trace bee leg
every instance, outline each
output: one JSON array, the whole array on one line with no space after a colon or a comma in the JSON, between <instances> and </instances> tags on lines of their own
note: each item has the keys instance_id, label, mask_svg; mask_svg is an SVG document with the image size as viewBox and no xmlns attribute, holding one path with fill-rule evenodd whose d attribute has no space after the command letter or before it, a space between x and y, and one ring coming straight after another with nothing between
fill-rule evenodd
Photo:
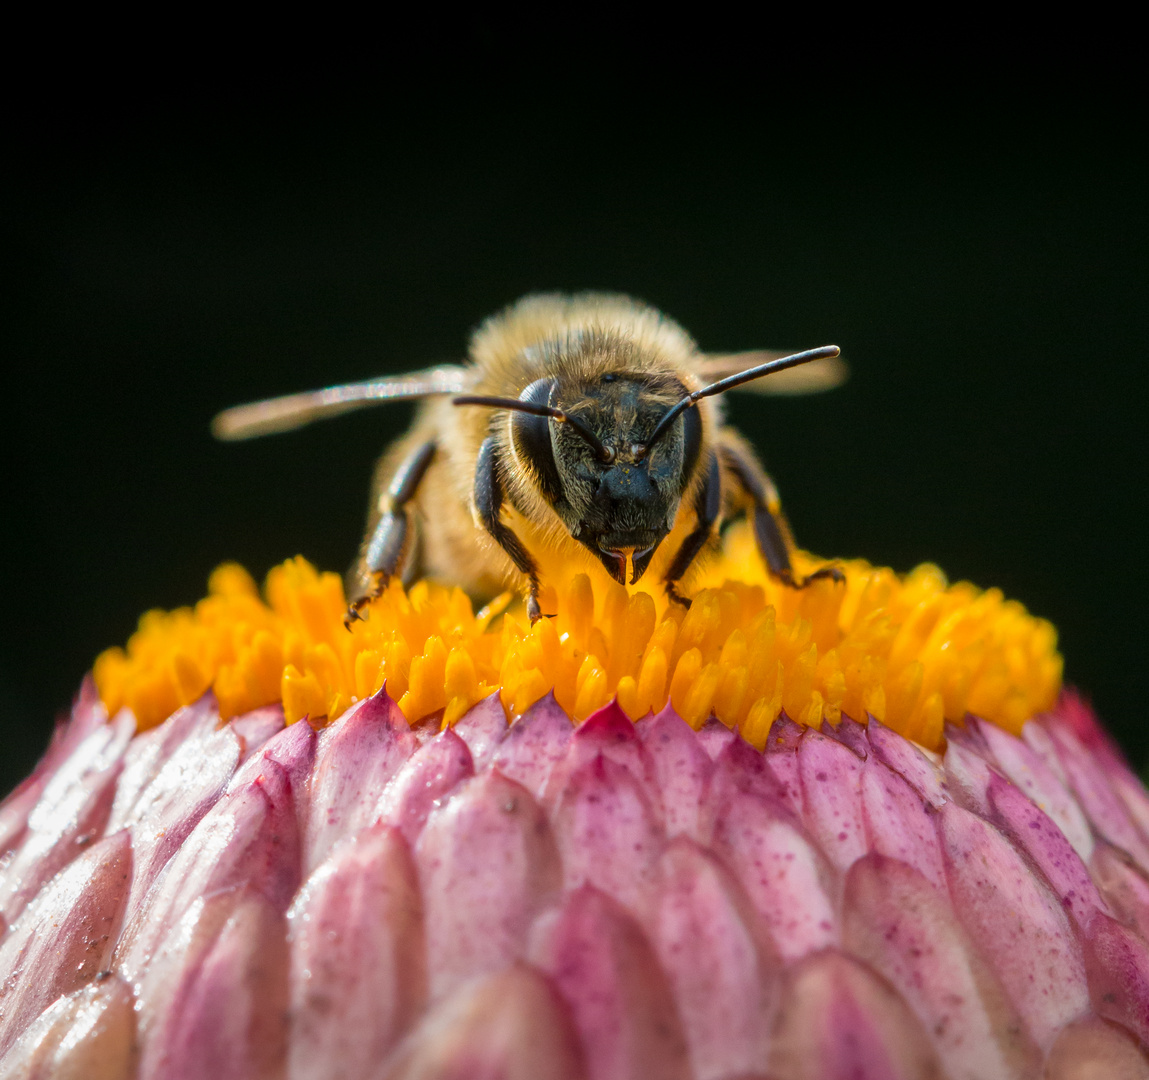
<instances>
[{"instance_id":1,"label":"bee leg","mask_svg":"<svg viewBox=\"0 0 1149 1080\"><path fill-rule=\"evenodd\" d=\"M696 497L694 507L697 519L696 527L684 540L664 577L666 592L670 600L689 609L691 601L677 591L677 583L690 567L700 551L710 537L721 508L721 474L717 456L711 455L705 479Z\"/></svg>"},{"instance_id":2,"label":"bee leg","mask_svg":"<svg viewBox=\"0 0 1149 1080\"><path fill-rule=\"evenodd\" d=\"M350 602L344 622L348 629L355 620L362 619L362 609L383 592L392 577L401 565L408 548L412 530L408 505L412 499L434 456L436 444L431 440L417 448L403 463L393 477L386 495L387 510L383 513L365 547L360 563L360 584L363 591Z\"/></svg>"},{"instance_id":3,"label":"bee leg","mask_svg":"<svg viewBox=\"0 0 1149 1080\"><path fill-rule=\"evenodd\" d=\"M509 557L517 570L528 578L530 585L527 603L527 612L532 625L542 617L538 596L540 586L537 566L517 536L499 519L505 495L499 475L500 462L495 440L489 436L482 444L477 460L473 491L475 508L482 525Z\"/></svg>"},{"instance_id":4,"label":"bee leg","mask_svg":"<svg viewBox=\"0 0 1149 1080\"><path fill-rule=\"evenodd\" d=\"M835 581L845 580L841 570L836 567L824 567L803 578L794 578L789 552L796 546L782 510L777 490L770 479L757 463L735 446L723 444L720 448L725 463L750 501L757 545L771 575L787 586L800 589L817 580L829 578Z\"/></svg>"}]
</instances>

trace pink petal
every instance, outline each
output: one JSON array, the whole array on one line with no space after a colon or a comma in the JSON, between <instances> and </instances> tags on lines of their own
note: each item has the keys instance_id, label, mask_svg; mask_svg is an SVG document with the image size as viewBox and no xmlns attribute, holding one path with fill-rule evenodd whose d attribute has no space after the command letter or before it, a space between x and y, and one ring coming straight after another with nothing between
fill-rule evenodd
<instances>
[{"instance_id":1,"label":"pink petal","mask_svg":"<svg viewBox=\"0 0 1149 1080\"><path fill-rule=\"evenodd\" d=\"M114 975L106 974L103 978L57 1000L36 1019L0 1061L0 1080L130 1080L135 1075L136 1053L136 1029L134 1005L130 989Z\"/></svg>"},{"instance_id":2,"label":"pink petal","mask_svg":"<svg viewBox=\"0 0 1149 1080\"><path fill-rule=\"evenodd\" d=\"M1080 805L1096 830L1112 843L1126 850L1143 868L1149 871L1149 846L1132 820L1124 804L1109 784L1106 772L1088 752L1067 725L1051 721L1045 726L1056 748L1059 760Z\"/></svg>"},{"instance_id":3,"label":"pink petal","mask_svg":"<svg viewBox=\"0 0 1149 1080\"><path fill-rule=\"evenodd\" d=\"M834 949L809 956L787 974L771 1041L770 1074L782 1080L942 1080L944 1076L926 1033L898 993L866 966Z\"/></svg>"},{"instance_id":4,"label":"pink petal","mask_svg":"<svg viewBox=\"0 0 1149 1080\"><path fill-rule=\"evenodd\" d=\"M554 838L544 813L526 789L494 770L468 781L444 807L432 814L419 838L415 851L426 912L427 957L431 997L439 1000L466 979L495 972L526 954L527 934L536 915L557 899L563 875Z\"/></svg>"},{"instance_id":5,"label":"pink petal","mask_svg":"<svg viewBox=\"0 0 1149 1080\"><path fill-rule=\"evenodd\" d=\"M951 1080L1003 1080L1036 1074L1040 1059L995 977L972 950L946 899L916 871L893 859L872 853L854 864L846 879L844 934L847 949L890 982L920 1020Z\"/></svg>"},{"instance_id":6,"label":"pink petal","mask_svg":"<svg viewBox=\"0 0 1149 1080\"><path fill-rule=\"evenodd\" d=\"M691 1080L687 1045L671 993L657 960L640 928L622 907L594 888L586 885L569 895L563 909L540 924L534 953L539 966L550 975L570 1011L581 1043L588 1080L620 1080L624 1078L657 1077L661 1080Z\"/></svg>"},{"instance_id":7,"label":"pink petal","mask_svg":"<svg viewBox=\"0 0 1149 1080\"><path fill-rule=\"evenodd\" d=\"M457 992L433 1009L387 1064L386 1080L583 1080L582 1055L567 1010L550 982L530 967L518 963L507 970L461 987Z\"/></svg>"},{"instance_id":8,"label":"pink petal","mask_svg":"<svg viewBox=\"0 0 1149 1080\"><path fill-rule=\"evenodd\" d=\"M909 782L930 805L938 808L947 800L938 768L912 743L871 716L866 730L867 740L878 759Z\"/></svg>"},{"instance_id":9,"label":"pink petal","mask_svg":"<svg viewBox=\"0 0 1149 1080\"><path fill-rule=\"evenodd\" d=\"M315 731L305 719L284 728L261 745L258 750L245 761L234 774L227 788L229 794L249 785L266 772L266 766L270 762L275 770L284 773L298 804L297 810L301 814L305 813L306 805L304 795L307 790L317 748L317 737Z\"/></svg>"},{"instance_id":10,"label":"pink petal","mask_svg":"<svg viewBox=\"0 0 1149 1080\"><path fill-rule=\"evenodd\" d=\"M981 724L980 731L997 764L1008 778L1055 823L1082 859L1088 861L1093 849L1093 839L1088 822L1073 797L1042 758L1028 744L991 724Z\"/></svg>"},{"instance_id":11,"label":"pink petal","mask_svg":"<svg viewBox=\"0 0 1149 1080\"><path fill-rule=\"evenodd\" d=\"M115 800L107 831L117 831L127 825L140 796L163 768L168 760L186 740L198 734L209 734L219 727L220 717L214 696L209 693L190 705L179 709L160 725L133 737L125 753L123 769L118 779Z\"/></svg>"},{"instance_id":12,"label":"pink petal","mask_svg":"<svg viewBox=\"0 0 1149 1080\"><path fill-rule=\"evenodd\" d=\"M1108 1024L1095 1017L1067 1026L1059 1035L1048 1055L1043 1080L1145 1080L1149 1080L1149 1065L1133 1041Z\"/></svg>"},{"instance_id":13,"label":"pink petal","mask_svg":"<svg viewBox=\"0 0 1149 1080\"><path fill-rule=\"evenodd\" d=\"M496 691L469 709L454 725L456 733L468 744L477 772L482 771L491 761L508 730L507 720L500 698L500 692Z\"/></svg>"},{"instance_id":14,"label":"pink petal","mask_svg":"<svg viewBox=\"0 0 1149 1080\"><path fill-rule=\"evenodd\" d=\"M8 852L16 847L25 835L28 816L31 810L40 798L48 775L34 775L27 778L0 803L0 859Z\"/></svg>"},{"instance_id":15,"label":"pink petal","mask_svg":"<svg viewBox=\"0 0 1149 1080\"><path fill-rule=\"evenodd\" d=\"M713 717L710 717L696 733L699 743L712 760L716 760L727 746L738 739L737 734ZM669 703L658 716L665 714L678 716Z\"/></svg>"},{"instance_id":16,"label":"pink petal","mask_svg":"<svg viewBox=\"0 0 1149 1080\"><path fill-rule=\"evenodd\" d=\"M947 744L944 760L945 783L948 794L967 810L981 816L989 816L991 812L988 799L988 790L991 768L988 762L967 743L951 740Z\"/></svg>"},{"instance_id":17,"label":"pink petal","mask_svg":"<svg viewBox=\"0 0 1149 1080\"><path fill-rule=\"evenodd\" d=\"M378 805L388 783L417 749L417 742L396 703L382 690L346 713L321 733L309 785L303 872L308 873L326 858L340 839L351 837L378 818Z\"/></svg>"},{"instance_id":18,"label":"pink petal","mask_svg":"<svg viewBox=\"0 0 1149 1080\"><path fill-rule=\"evenodd\" d=\"M414 844L432 810L444 803L462 782L474 775L471 754L463 740L448 728L423 744L409 759L396 775L379 803L379 812L384 819L399 828L410 845Z\"/></svg>"},{"instance_id":19,"label":"pink petal","mask_svg":"<svg viewBox=\"0 0 1149 1080\"><path fill-rule=\"evenodd\" d=\"M165 864L223 793L239 762L241 750L238 736L228 728L216 730L204 728L195 732L177 747L160 770L139 794L123 822L131 830L134 850L133 905L142 899Z\"/></svg>"},{"instance_id":20,"label":"pink petal","mask_svg":"<svg viewBox=\"0 0 1149 1080\"><path fill-rule=\"evenodd\" d=\"M124 713L116 722L94 729L59 766L45 785L39 799L29 813L24 837L9 863L0 873L0 912L11 925L42 886L103 832L113 804L116 782L135 723L130 714Z\"/></svg>"},{"instance_id":21,"label":"pink petal","mask_svg":"<svg viewBox=\"0 0 1149 1080\"><path fill-rule=\"evenodd\" d=\"M1127 853L1101 840L1095 847L1090 864L1094 880L1117 918L1145 938L1149 940L1149 880Z\"/></svg>"},{"instance_id":22,"label":"pink petal","mask_svg":"<svg viewBox=\"0 0 1149 1080\"><path fill-rule=\"evenodd\" d=\"M612 702L592 715L574 732L564 756L553 768L544 796L545 805L554 806L573 775L600 755L622 767L640 784L652 811L661 819L663 811L653 760L636 732L634 725L616 703Z\"/></svg>"},{"instance_id":23,"label":"pink petal","mask_svg":"<svg viewBox=\"0 0 1149 1080\"><path fill-rule=\"evenodd\" d=\"M1061 830L1013 784L993 773L989 787L989 799L998 821L1015 842L1032 860L1043 873L1067 911L1082 928L1086 930L1096 912L1108 910L1086 867Z\"/></svg>"},{"instance_id":24,"label":"pink petal","mask_svg":"<svg viewBox=\"0 0 1149 1080\"><path fill-rule=\"evenodd\" d=\"M247 713L233 718L230 722L231 729L241 738L243 746L242 760L246 761L269 740L285 728L285 720L282 708L279 704L258 708Z\"/></svg>"},{"instance_id":25,"label":"pink petal","mask_svg":"<svg viewBox=\"0 0 1149 1080\"><path fill-rule=\"evenodd\" d=\"M991 824L954 804L947 804L939 813L939 828L955 910L997 975L1039 1046L1047 1049L1060 1027L1088 1012L1089 1000L1084 968L1073 932L1060 903L1037 881L1017 852Z\"/></svg>"},{"instance_id":26,"label":"pink petal","mask_svg":"<svg viewBox=\"0 0 1149 1080\"><path fill-rule=\"evenodd\" d=\"M886 766L875 755L866 760L862 776L862 805L869 850L900 861L916 869L929 881L943 892L947 889L944 866L936 828L936 812L903 777Z\"/></svg>"},{"instance_id":27,"label":"pink petal","mask_svg":"<svg viewBox=\"0 0 1149 1080\"><path fill-rule=\"evenodd\" d=\"M682 834L698 838L699 834L699 816L702 802L715 766L695 733L673 710L664 709L660 714L639 721L636 727L651 758L666 811L666 829L669 837Z\"/></svg>"},{"instance_id":28,"label":"pink petal","mask_svg":"<svg viewBox=\"0 0 1149 1080\"><path fill-rule=\"evenodd\" d=\"M283 915L261 896L249 893L239 902L212 942L185 968L163 1022L154 1029L144 1046L139 1080L269 1080L282 1075L286 1048L287 991L287 951Z\"/></svg>"},{"instance_id":29,"label":"pink petal","mask_svg":"<svg viewBox=\"0 0 1149 1080\"><path fill-rule=\"evenodd\" d=\"M590 882L637 913L643 911L657 877L657 866L664 838L660 821L647 800L645 788L628 769L600 753L573 772L555 798L554 827L562 857L564 885L571 889Z\"/></svg>"},{"instance_id":30,"label":"pink petal","mask_svg":"<svg viewBox=\"0 0 1149 1080\"><path fill-rule=\"evenodd\" d=\"M368 1075L421 1015L427 1001L423 910L414 864L401 832L380 823L342 845L306 882L288 913L290 957L290 1027L287 1076L296 1080L334 1080Z\"/></svg>"},{"instance_id":31,"label":"pink petal","mask_svg":"<svg viewBox=\"0 0 1149 1080\"><path fill-rule=\"evenodd\" d=\"M93 845L53 879L23 912L0 944L0 971L5 975L0 987L0 1052L4 1052L52 1001L85 985L107 966L126 903L131 873L131 850L129 836L123 830Z\"/></svg>"},{"instance_id":32,"label":"pink petal","mask_svg":"<svg viewBox=\"0 0 1149 1080\"><path fill-rule=\"evenodd\" d=\"M803 796L803 818L814 839L836 867L843 872L858 858L865 854L867 847L862 815L861 778L863 763L855 753L843 744L809 728L800 741L797 753Z\"/></svg>"},{"instance_id":33,"label":"pink petal","mask_svg":"<svg viewBox=\"0 0 1149 1080\"><path fill-rule=\"evenodd\" d=\"M1149 1044L1149 944L1137 934L1107 916L1099 915L1092 924L1086 950L1086 961L1093 1007L1097 1014L1126 1028L1144 1045Z\"/></svg>"},{"instance_id":34,"label":"pink petal","mask_svg":"<svg viewBox=\"0 0 1149 1080\"><path fill-rule=\"evenodd\" d=\"M803 730L783 713L774 722L768 734L764 757L769 772L777 780L784 803L799 817L802 813L802 789L797 751Z\"/></svg>"},{"instance_id":35,"label":"pink petal","mask_svg":"<svg viewBox=\"0 0 1149 1080\"><path fill-rule=\"evenodd\" d=\"M725 1077L764 1067L769 1037L769 1020L777 989L777 959L769 950L753 909L738 884L713 856L682 836L670 844L662 857L660 886L653 929L653 943L673 991L685 1029L694 1076L700 1080Z\"/></svg>"},{"instance_id":36,"label":"pink petal","mask_svg":"<svg viewBox=\"0 0 1149 1080\"><path fill-rule=\"evenodd\" d=\"M787 815L780 815L776 806L761 797L748 793L735 793L714 823L714 848L733 871L763 921L777 953L789 962L808 953L838 943L838 922L832 897L835 890L833 870Z\"/></svg>"},{"instance_id":37,"label":"pink petal","mask_svg":"<svg viewBox=\"0 0 1149 1080\"><path fill-rule=\"evenodd\" d=\"M507 776L526 787L536 799L541 800L554 765L564 757L574 729L569 717L557 704L552 693L548 693L511 726L503 739L496 748L492 764Z\"/></svg>"},{"instance_id":38,"label":"pink petal","mask_svg":"<svg viewBox=\"0 0 1149 1080\"><path fill-rule=\"evenodd\" d=\"M862 759L867 759L872 749L866 733L866 727L843 713L837 726L831 723L824 724L821 729L822 734L836 739L851 749Z\"/></svg>"},{"instance_id":39,"label":"pink petal","mask_svg":"<svg viewBox=\"0 0 1149 1080\"><path fill-rule=\"evenodd\" d=\"M285 911L300 881L300 846L291 787L287 772L272 759L262 761L262 774L249 784L222 797L203 818L169 862L137 912L116 951L125 977L135 985L160 945L197 899L225 890L248 888L263 895L277 910Z\"/></svg>"}]
</instances>

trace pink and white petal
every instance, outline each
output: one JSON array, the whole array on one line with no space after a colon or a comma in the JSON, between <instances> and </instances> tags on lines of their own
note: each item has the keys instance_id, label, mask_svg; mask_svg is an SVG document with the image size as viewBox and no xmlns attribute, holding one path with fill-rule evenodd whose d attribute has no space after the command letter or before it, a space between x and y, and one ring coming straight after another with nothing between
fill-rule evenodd
<instances>
[{"instance_id":1,"label":"pink and white petal","mask_svg":"<svg viewBox=\"0 0 1149 1080\"><path fill-rule=\"evenodd\" d=\"M388 784L418 747L404 716L383 689L355 706L319 734L315 760L308 787L304 847L304 874L309 873L327 857L339 841L350 837L377 820L379 803Z\"/></svg>"},{"instance_id":2,"label":"pink and white petal","mask_svg":"<svg viewBox=\"0 0 1149 1080\"><path fill-rule=\"evenodd\" d=\"M803 797L803 819L811 835L838 870L844 873L854 861L866 853L867 847L862 809L861 776L864 762L844 744L808 728L800 741L797 753Z\"/></svg>"},{"instance_id":3,"label":"pink and white petal","mask_svg":"<svg viewBox=\"0 0 1149 1080\"><path fill-rule=\"evenodd\" d=\"M769 1076L782 1080L946 1080L929 1039L916 1017L892 986L858 961L833 948L808 957L787 972L772 1033Z\"/></svg>"},{"instance_id":4,"label":"pink and white petal","mask_svg":"<svg viewBox=\"0 0 1149 1080\"><path fill-rule=\"evenodd\" d=\"M980 816L990 816L991 810L988 799L988 788L992 769L987 760L973 749L968 742L949 740L944 756L945 790L952 799L967 810Z\"/></svg>"},{"instance_id":5,"label":"pink and white petal","mask_svg":"<svg viewBox=\"0 0 1149 1080\"><path fill-rule=\"evenodd\" d=\"M794 814L801 817L803 807L801 782L797 752L803 729L782 713L773 723L768 734L763 760L769 772L778 783L782 799ZM753 749L739 739L739 748Z\"/></svg>"},{"instance_id":6,"label":"pink and white petal","mask_svg":"<svg viewBox=\"0 0 1149 1080\"><path fill-rule=\"evenodd\" d=\"M254 754L271 738L278 734L286 726L282 706L277 703L255 709L231 719L230 726L242 741L242 761L245 762Z\"/></svg>"},{"instance_id":7,"label":"pink and white petal","mask_svg":"<svg viewBox=\"0 0 1149 1080\"><path fill-rule=\"evenodd\" d=\"M184 968L164 1020L154 1028L143 1045L139 1080L270 1080L282 1076L286 1053L287 997L287 950L283 915L262 896L249 892L239 901L215 938Z\"/></svg>"},{"instance_id":8,"label":"pink and white petal","mask_svg":"<svg viewBox=\"0 0 1149 1080\"><path fill-rule=\"evenodd\" d=\"M1085 952L1090 992L1095 1012L1103 1018L1118 1024L1133 1034L1143 1047L1149 1045L1149 944L1138 934L1110 918L1102 915L1097 917L1091 926Z\"/></svg>"},{"instance_id":9,"label":"pink and white petal","mask_svg":"<svg viewBox=\"0 0 1149 1080\"><path fill-rule=\"evenodd\" d=\"M454 725L455 731L468 745L477 772L484 770L491 762L508 730L506 715L502 705L500 691L495 691L467 711Z\"/></svg>"},{"instance_id":10,"label":"pink and white petal","mask_svg":"<svg viewBox=\"0 0 1149 1080\"><path fill-rule=\"evenodd\" d=\"M1091 1018L1067 1026L1061 1031L1049 1053L1043 1076L1045 1080L1149 1080L1149 1064L1139 1050L1135 1042L1112 1026L1097 1018Z\"/></svg>"},{"instance_id":11,"label":"pink and white petal","mask_svg":"<svg viewBox=\"0 0 1149 1080\"><path fill-rule=\"evenodd\" d=\"M544 794L543 804L549 808L555 806L573 775L600 756L625 769L642 789L648 804L661 821L663 809L653 760L636 731L635 726L614 701L593 714L575 730L562 759L555 763Z\"/></svg>"},{"instance_id":12,"label":"pink and white petal","mask_svg":"<svg viewBox=\"0 0 1149 1080\"><path fill-rule=\"evenodd\" d=\"M947 798L942 782L941 771L918 747L871 716L866 729L867 740L878 759L909 782L930 805L939 808Z\"/></svg>"},{"instance_id":13,"label":"pink and white petal","mask_svg":"<svg viewBox=\"0 0 1149 1080\"><path fill-rule=\"evenodd\" d=\"M441 999L466 980L500 970L526 954L529 929L538 914L557 900L563 877L558 850L545 814L526 789L496 771L489 771L465 783L446 805L431 815L419 838L415 853L426 916L427 958L431 999Z\"/></svg>"},{"instance_id":14,"label":"pink and white petal","mask_svg":"<svg viewBox=\"0 0 1149 1080\"><path fill-rule=\"evenodd\" d=\"M0 912L9 924L13 923L42 886L103 833L114 802L116 783L136 723L130 714L124 712L115 722L95 729L59 765L28 814L26 832L16 851L0 873Z\"/></svg>"},{"instance_id":15,"label":"pink and white petal","mask_svg":"<svg viewBox=\"0 0 1149 1080\"><path fill-rule=\"evenodd\" d=\"M712 760L716 760L727 746L738 739L737 733L711 716L696 733L700 745ZM667 715L678 716L672 706L668 704L654 719Z\"/></svg>"},{"instance_id":16,"label":"pink and white petal","mask_svg":"<svg viewBox=\"0 0 1149 1080\"><path fill-rule=\"evenodd\" d=\"M410 845L414 845L432 811L445 803L462 783L475 774L469 748L452 729L446 729L425 742L407 761L398 772L379 802L378 816L399 828Z\"/></svg>"},{"instance_id":17,"label":"pink and white petal","mask_svg":"<svg viewBox=\"0 0 1149 1080\"><path fill-rule=\"evenodd\" d=\"M971 947L948 902L919 872L897 861L873 853L854 864L847 877L845 891L844 938L847 950L890 982L921 1021L948 1076L953 1080L1014 1080L1017 1076L1036 1076L1041 1058L1000 984Z\"/></svg>"},{"instance_id":18,"label":"pink and white petal","mask_svg":"<svg viewBox=\"0 0 1149 1080\"><path fill-rule=\"evenodd\" d=\"M810 952L840 943L835 897L837 888L835 872L788 815L780 815L776 807L762 797L747 793L736 793L715 820L713 849L733 872L761 918L776 952L789 963Z\"/></svg>"},{"instance_id":19,"label":"pink and white petal","mask_svg":"<svg viewBox=\"0 0 1149 1080\"><path fill-rule=\"evenodd\" d=\"M585 1074L578 1039L565 1006L548 979L527 965L517 964L504 971L464 985L430 1011L421 1024L401 1046L378 1075L387 1080L583 1080Z\"/></svg>"},{"instance_id":20,"label":"pink and white petal","mask_svg":"<svg viewBox=\"0 0 1149 1080\"><path fill-rule=\"evenodd\" d=\"M655 773L665 809L667 836L672 837L680 834L698 838L700 834L700 811L715 767L711 758L702 745L696 732L672 710L666 708L656 716L650 716L637 722L636 728L653 761Z\"/></svg>"},{"instance_id":21,"label":"pink and white petal","mask_svg":"<svg viewBox=\"0 0 1149 1080\"><path fill-rule=\"evenodd\" d=\"M1088 1013L1089 997L1085 972L1077 942L1061 903L1034 876L1014 847L989 823L951 802L939 811L939 833L955 910L999 978L1034 1039L1043 1050L1048 1049L1060 1028Z\"/></svg>"},{"instance_id":22,"label":"pink and white petal","mask_svg":"<svg viewBox=\"0 0 1149 1080\"><path fill-rule=\"evenodd\" d=\"M660 818L652 809L646 797L646 788L628 769L600 753L567 776L565 786L555 794L554 830L562 857L563 883L570 890L589 882L638 914L644 912L657 880L657 867L664 840Z\"/></svg>"},{"instance_id":23,"label":"pink and white petal","mask_svg":"<svg viewBox=\"0 0 1149 1080\"><path fill-rule=\"evenodd\" d=\"M137 1051L135 1012L131 991L121 979L109 974L97 981L58 999L33 1022L0 1060L0 1080L131 1080L135 1075Z\"/></svg>"},{"instance_id":24,"label":"pink and white petal","mask_svg":"<svg viewBox=\"0 0 1149 1080\"><path fill-rule=\"evenodd\" d=\"M289 774L272 759L262 761L259 777L245 786L222 797L197 825L167 865L134 916L117 948L117 960L126 979L136 985L157 949L196 900L226 890L246 888L262 894L277 910L285 911L300 882L300 846Z\"/></svg>"},{"instance_id":25,"label":"pink and white petal","mask_svg":"<svg viewBox=\"0 0 1149 1080\"><path fill-rule=\"evenodd\" d=\"M906 780L873 755L866 761L862 775L862 803L868 849L912 866L941 891L948 890L936 825L936 812Z\"/></svg>"},{"instance_id":26,"label":"pink and white petal","mask_svg":"<svg viewBox=\"0 0 1149 1080\"><path fill-rule=\"evenodd\" d=\"M684 836L670 843L661 860L661 881L651 929L652 942L672 989L684 1027L695 1080L714 1080L765 1067L771 1012L776 997L779 961L766 944L757 916L739 885L717 859Z\"/></svg>"},{"instance_id":27,"label":"pink and white petal","mask_svg":"<svg viewBox=\"0 0 1149 1080\"><path fill-rule=\"evenodd\" d=\"M1062 831L1016 786L995 773L991 777L988 794L997 821L1018 847L1025 852L1043 874L1064 908L1082 929L1087 929L1095 914L1109 911L1087 868Z\"/></svg>"},{"instance_id":28,"label":"pink and white petal","mask_svg":"<svg viewBox=\"0 0 1149 1080\"><path fill-rule=\"evenodd\" d=\"M1091 861L1092 878L1108 903L1111 911L1119 920L1149 940L1149 881L1128 853L1100 840L1095 847Z\"/></svg>"},{"instance_id":29,"label":"pink and white petal","mask_svg":"<svg viewBox=\"0 0 1149 1080\"><path fill-rule=\"evenodd\" d=\"M290 956L290 1018L287 1075L292 1080L330 1080L373 1075L373 1070L421 1015L426 1003L426 970L423 909L414 863L400 831L379 823L343 845L309 877L287 913Z\"/></svg>"},{"instance_id":30,"label":"pink and white petal","mask_svg":"<svg viewBox=\"0 0 1149 1080\"><path fill-rule=\"evenodd\" d=\"M506 776L527 788L535 799L541 801L554 766L564 757L574 732L574 727L570 719L554 699L553 692L549 692L512 724L496 748L491 764Z\"/></svg>"},{"instance_id":31,"label":"pink and white petal","mask_svg":"<svg viewBox=\"0 0 1149 1080\"><path fill-rule=\"evenodd\" d=\"M317 750L317 737L315 731L305 719L286 727L270 738L235 771L227 789L229 794L249 785L266 772L269 763L273 769L285 774L294 793L299 816L306 813L305 797Z\"/></svg>"},{"instance_id":32,"label":"pink and white petal","mask_svg":"<svg viewBox=\"0 0 1149 1080\"><path fill-rule=\"evenodd\" d=\"M1043 759L1026 742L991 724L981 724L980 731L998 766L1013 783L1056 824L1082 860L1088 860L1093 850L1093 838L1087 819L1070 793Z\"/></svg>"},{"instance_id":33,"label":"pink and white petal","mask_svg":"<svg viewBox=\"0 0 1149 1080\"><path fill-rule=\"evenodd\" d=\"M0 986L0 1053L7 1049L51 1002L89 983L107 967L125 909L131 877L131 845L127 831L121 831L93 845L50 882L26 908L0 944L0 971L5 974Z\"/></svg>"},{"instance_id":34,"label":"pink and white petal","mask_svg":"<svg viewBox=\"0 0 1149 1080\"><path fill-rule=\"evenodd\" d=\"M532 952L536 964L552 978L572 1017L578 1035L589 1080L638 1080L642 1077L658 1077L662 1080L691 1080L689 1053L672 994L653 950L637 924L619 904L589 885L570 893L561 911L549 913L538 923Z\"/></svg>"}]
</instances>

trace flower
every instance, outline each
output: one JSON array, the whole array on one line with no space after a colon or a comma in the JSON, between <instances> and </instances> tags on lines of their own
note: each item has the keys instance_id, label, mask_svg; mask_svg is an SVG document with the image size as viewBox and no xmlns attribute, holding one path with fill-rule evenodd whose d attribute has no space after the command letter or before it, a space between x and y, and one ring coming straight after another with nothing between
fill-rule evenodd
<instances>
[{"instance_id":1,"label":"flower","mask_svg":"<svg viewBox=\"0 0 1149 1080\"><path fill-rule=\"evenodd\" d=\"M103 654L37 769L0 808L0 1078L65 1076L113 1078L606 1078L1085 1077L1149 1076L1149 798L1079 695L1062 689L1053 629L994 592L950 584L931 566L906 576L847 562L846 581L795 592L737 574L746 537L735 534L685 612L572 575L543 608L558 614L530 628L504 598L475 615L463 594L424 583L380 597L367 624L344 631L340 582L295 559L269 575L265 603L239 568L221 567L195 610L147 614L127 648Z\"/></svg>"}]
</instances>

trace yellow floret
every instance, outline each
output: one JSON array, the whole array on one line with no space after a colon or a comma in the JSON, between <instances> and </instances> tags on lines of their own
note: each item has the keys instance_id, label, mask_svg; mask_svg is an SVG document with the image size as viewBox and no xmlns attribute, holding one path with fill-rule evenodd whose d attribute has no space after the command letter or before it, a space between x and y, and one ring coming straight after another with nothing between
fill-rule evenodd
<instances>
[{"instance_id":1,"label":"yellow floret","mask_svg":"<svg viewBox=\"0 0 1149 1080\"><path fill-rule=\"evenodd\" d=\"M422 580L406 592L396 583L370 606L369 619L345 631L342 581L297 557L270 571L262 600L248 573L231 563L212 574L208 596L191 609L146 613L125 649L109 649L97 659L93 675L109 714L127 706L144 730L212 689L225 719L259 706L281 701L288 721L328 722L384 684L411 723L436 714L448 725L496 689L509 715L516 716L552 689L560 705L579 721L617 696L620 706L634 719L670 703L694 727L713 715L760 748L780 711L808 727L871 715L928 748L941 745L943 723L973 712L1015 733L1029 717L1053 706L1061 685L1061 663L1053 627L994 589L982 591L965 582L949 585L939 568L925 564L903 577L859 560L844 562L845 583L820 580L804 590L788 589L767 577L748 528L733 528L722 551L694 580L693 605L685 611L651 588L624 588L603 577L550 573L542 607L556 616L531 626L508 593L476 613L464 592ZM824 564L800 552L795 561L799 573Z\"/></svg>"}]
</instances>

